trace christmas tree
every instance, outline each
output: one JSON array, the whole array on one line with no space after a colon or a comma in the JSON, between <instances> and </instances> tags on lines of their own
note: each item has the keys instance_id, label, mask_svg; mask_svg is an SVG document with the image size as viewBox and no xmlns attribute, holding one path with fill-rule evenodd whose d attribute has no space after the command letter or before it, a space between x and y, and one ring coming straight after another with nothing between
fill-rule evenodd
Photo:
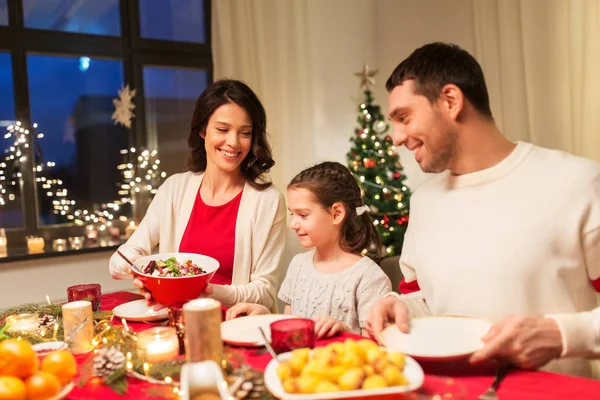
<instances>
[{"instance_id":1,"label":"christmas tree","mask_svg":"<svg viewBox=\"0 0 600 400\"><path fill-rule=\"evenodd\" d=\"M381 112L380 106L373 103L373 97L369 88L375 84L374 75L378 72L365 65L362 71L355 74L361 79L361 88L365 97L359 107L357 120L358 125L355 129L355 134L350 140L353 146L347 154L348 166L363 189L365 204L369 206L373 220L380 234L384 248L384 256L400 255L408 222L411 192L405 183L406 177L391 138L387 133L389 126Z\"/></svg>"}]
</instances>

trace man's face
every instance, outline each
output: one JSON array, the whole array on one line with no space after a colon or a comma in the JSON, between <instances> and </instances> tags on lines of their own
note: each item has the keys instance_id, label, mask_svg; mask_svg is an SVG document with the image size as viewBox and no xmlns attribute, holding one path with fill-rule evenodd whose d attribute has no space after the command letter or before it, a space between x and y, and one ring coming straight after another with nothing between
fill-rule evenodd
<instances>
[{"instance_id":1,"label":"man's face","mask_svg":"<svg viewBox=\"0 0 600 400\"><path fill-rule=\"evenodd\" d=\"M390 120L393 124L393 141L396 146L405 145L409 150L414 152L415 158L424 172L437 173L448 169L456 150L456 133L451 127L451 120L439 106L439 100L432 105L425 96L414 93L414 80L408 80L396 87L390 92L389 99Z\"/></svg>"}]
</instances>

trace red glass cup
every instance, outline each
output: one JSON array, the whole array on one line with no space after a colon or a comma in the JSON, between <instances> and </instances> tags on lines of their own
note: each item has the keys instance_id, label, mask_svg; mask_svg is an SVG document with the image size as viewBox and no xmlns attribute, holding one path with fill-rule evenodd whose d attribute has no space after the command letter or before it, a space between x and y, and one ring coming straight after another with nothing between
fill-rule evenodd
<instances>
[{"instance_id":1,"label":"red glass cup","mask_svg":"<svg viewBox=\"0 0 600 400\"><path fill-rule=\"evenodd\" d=\"M183 315L183 309L181 305L173 305L168 308L168 325L175 328L178 337L179 345L179 354L185 354L185 329Z\"/></svg>"},{"instance_id":2,"label":"red glass cup","mask_svg":"<svg viewBox=\"0 0 600 400\"><path fill-rule=\"evenodd\" d=\"M294 318L276 321L270 324L271 334L271 345L276 353L278 354L290 351L294 349L307 347L312 349L315 344L314 321L310 319Z\"/></svg>"},{"instance_id":3,"label":"red glass cup","mask_svg":"<svg viewBox=\"0 0 600 400\"><path fill-rule=\"evenodd\" d=\"M71 286L67 288L68 300L69 302L74 301L82 301L80 300L89 301L92 303L92 310L95 312L99 312L101 308L101 284L82 284L78 285Z\"/></svg>"}]
</instances>

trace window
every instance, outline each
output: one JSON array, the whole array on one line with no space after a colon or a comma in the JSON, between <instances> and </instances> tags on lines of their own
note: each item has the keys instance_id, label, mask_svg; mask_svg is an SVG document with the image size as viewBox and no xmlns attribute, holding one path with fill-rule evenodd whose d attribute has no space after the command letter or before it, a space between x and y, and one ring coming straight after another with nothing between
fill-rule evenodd
<instances>
[{"instance_id":1,"label":"window","mask_svg":"<svg viewBox=\"0 0 600 400\"><path fill-rule=\"evenodd\" d=\"M8 25L8 11L7 0L0 0L0 25Z\"/></svg>"},{"instance_id":2,"label":"window","mask_svg":"<svg viewBox=\"0 0 600 400\"><path fill-rule=\"evenodd\" d=\"M54 30L78 33L119 36L121 32L118 0L23 0L23 8L25 27L29 28Z\"/></svg>"},{"instance_id":3,"label":"window","mask_svg":"<svg viewBox=\"0 0 600 400\"><path fill-rule=\"evenodd\" d=\"M187 42L204 43L206 39L204 27L204 0L198 0L193 1L183 0L140 0L140 20L141 36L144 38ZM157 25L156 21L163 21Z\"/></svg>"},{"instance_id":4,"label":"window","mask_svg":"<svg viewBox=\"0 0 600 400\"><path fill-rule=\"evenodd\" d=\"M15 150L11 151L11 147L14 148L15 137L6 129L15 124L15 111L13 94L14 90L12 77L11 56L7 53L0 53L0 227L7 228L15 228L23 226L23 218L20 188L20 179L15 175L18 173L17 166L19 159L14 156Z\"/></svg>"},{"instance_id":5,"label":"window","mask_svg":"<svg viewBox=\"0 0 600 400\"><path fill-rule=\"evenodd\" d=\"M29 95L32 121L38 125L37 132L44 135L35 139L39 149L36 153L36 165L44 164L44 169L35 177L60 180L63 184L59 186L67 190L67 196L63 196L84 209L91 209L96 203L108 203L118 198L118 188L116 184L120 179L118 166L121 162L120 150L128 147L127 131L124 127L115 125L111 119L114 107L112 100L123 84L123 68L121 60L86 59L87 67L81 68L81 58L58 56L28 55ZM37 182L39 220L41 224L54 224L68 221L59 214L53 213L52 200L56 199L56 190L43 190L41 182Z\"/></svg>"},{"instance_id":6,"label":"window","mask_svg":"<svg viewBox=\"0 0 600 400\"><path fill-rule=\"evenodd\" d=\"M148 140L161 156L161 168L169 175L183 170L187 148L181 144L186 142L189 131L189 127L196 100L207 85L208 74L202 70L160 67L144 67L143 73L144 81L144 90L146 117L146 127L148 134Z\"/></svg>"},{"instance_id":7,"label":"window","mask_svg":"<svg viewBox=\"0 0 600 400\"><path fill-rule=\"evenodd\" d=\"M72 217L76 210L106 213L125 214L139 221L148 203L143 196L134 204L120 204L116 213L115 201L127 202L136 185L122 186L130 169L135 170L138 156L132 149L156 149L161 160L160 170L169 174L182 170L187 147L186 138L195 100L211 80L212 56L210 45L210 0L0 0L0 180L15 182L9 189L1 182L6 191L0 199L0 228L6 228L9 256L0 260L10 262L14 248L26 248L26 235L39 235L45 238L47 252L51 249L53 239L85 235L92 220ZM125 84L137 92L133 98L135 115L128 127L114 122L115 102ZM113 225L100 221L112 230L119 227L124 234L125 227L117 217ZM142 192L157 184L152 174L152 184L144 181ZM12 164L1 167L5 157L13 155ZM7 136L9 126L15 133ZM21 141L15 147L15 137Z\"/></svg>"}]
</instances>

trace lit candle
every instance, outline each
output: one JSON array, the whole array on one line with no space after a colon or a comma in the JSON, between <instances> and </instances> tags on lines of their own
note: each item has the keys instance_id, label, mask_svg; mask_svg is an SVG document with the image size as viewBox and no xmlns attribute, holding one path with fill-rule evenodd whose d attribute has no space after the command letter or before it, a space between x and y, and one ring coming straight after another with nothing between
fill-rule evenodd
<instances>
[{"instance_id":1,"label":"lit candle","mask_svg":"<svg viewBox=\"0 0 600 400\"><path fill-rule=\"evenodd\" d=\"M152 363L156 363L175 358L179 352L179 347L178 338L175 329L171 327L154 327L141 332L137 343L138 355L147 362Z\"/></svg>"},{"instance_id":2,"label":"lit candle","mask_svg":"<svg viewBox=\"0 0 600 400\"><path fill-rule=\"evenodd\" d=\"M7 332L18 333L18 332L29 333L33 333L38 329L39 325L39 317L37 313L25 313L21 314L13 315L7 317L5 322L8 327Z\"/></svg>"},{"instance_id":3,"label":"lit candle","mask_svg":"<svg viewBox=\"0 0 600 400\"><path fill-rule=\"evenodd\" d=\"M69 244L71 248L72 249L76 250L80 249L83 245L85 238L86 237L80 236L76 236L74 237L70 237L68 238Z\"/></svg>"},{"instance_id":4,"label":"lit candle","mask_svg":"<svg viewBox=\"0 0 600 400\"><path fill-rule=\"evenodd\" d=\"M125 232L126 237L129 238L137 228L137 226L134 221L130 221L129 225L126 227Z\"/></svg>"},{"instance_id":5,"label":"lit candle","mask_svg":"<svg viewBox=\"0 0 600 400\"><path fill-rule=\"evenodd\" d=\"M43 237L34 236L31 236L27 237L27 246L30 253L39 253L43 252L45 244L44 239Z\"/></svg>"},{"instance_id":6,"label":"lit candle","mask_svg":"<svg viewBox=\"0 0 600 400\"><path fill-rule=\"evenodd\" d=\"M7 252L7 240L5 230L4 228L0 228L0 255L5 255Z\"/></svg>"},{"instance_id":7,"label":"lit candle","mask_svg":"<svg viewBox=\"0 0 600 400\"><path fill-rule=\"evenodd\" d=\"M70 348L73 354L81 354L91 351L93 347L92 342L94 335L94 330L92 312L92 303L88 301L75 301L66 303L62 307L62 311L65 341L70 342Z\"/></svg>"},{"instance_id":8,"label":"lit candle","mask_svg":"<svg viewBox=\"0 0 600 400\"><path fill-rule=\"evenodd\" d=\"M53 246L53 250L58 251L62 251L66 250L67 243L66 239L62 239L58 238L60 239L55 239L52 244Z\"/></svg>"}]
</instances>

